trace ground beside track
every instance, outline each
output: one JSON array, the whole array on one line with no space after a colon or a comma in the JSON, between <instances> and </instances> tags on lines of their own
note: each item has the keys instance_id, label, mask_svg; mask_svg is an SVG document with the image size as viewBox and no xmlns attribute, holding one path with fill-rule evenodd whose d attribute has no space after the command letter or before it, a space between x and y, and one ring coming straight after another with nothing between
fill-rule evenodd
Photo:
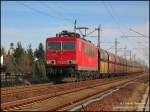
<instances>
[{"instance_id":1,"label":"ground beside track","mask_svg":"<svg viewBox=\"0 0 150 112\"><path fill-rule=\"evenodd\" d=\"M149 82L148 80L149 78L147 77L145 78L143 78L133 83L132 83L125 87L104 98L102 100L94 102L84 107L82 107L81 111L136 111L143 110L143 108L145 104L142 103L144 102L141 102L143 98L143 95L149 86ZM148 97L148 92L147 95Z\"/></svg>"},{"instance_id":2,"label":"ground beside track","mask_svg":"<svg viewBox=\"0 0 150 112\"><path fill-rule=\"evenodd\" d=\"M147 103L145 109L146 112L149 111L150 111L149 106L149 99L148 97Z\"/></svg>"},{"instance_id":3,"label":"ground beside track","mask_svg":"<svg viewBox=\"0 0 150 112\"><path fill-rule=\"evenodd\" d=\"M108 78L92 80L83 81L77 82L67 83L55 85L47 83L48 84L35 84L24 86L9 87L5 88L1 88L2 95L1 102L2 103L13 101L19 100L32 97L40 95L49 94L49 93L61 91L80 87L84 87L85 86L89 83L92 85L98 82L98 83L107 81L112 80L114 80L116 78L122 78L120 77L113 77L108 79ZM47 85L49 86L44 86ZM126 75L125 77L127 77ZM37 88L34 88L35 87Z\"/></svg>"},{"instance_id":4,"label":"ground beside track","mask_svg":"<svg viewBox=\"0 0 150 112\"><path fill-rule=\"evenodd\" d=\"M86 93L84 94L80 95L81 93L82 89L81 91L77 91L73 93L72 92L70 93L70 92L67 94L62 95L64 94L58 96L57 99L59 99L63 100L63 102L60 102L60 100L58 101L60 105L54 104L54 101L51 102L52 103L51 107L49 103L47 106L47 100L50 103L51 99L48 99L44 101L44 100L41 102L42 101L38 102L38 101L33 104L29 104L25 105L27 104L24 105L25 102L21 104L23 104L22 107L20 103L19 105L21 106L17 106L15 107L14 103L12 106L14 107L11 109L10 110L14 109L13 110L17 109L16 110L18 109L21 110L19 109L23 110L21 109L27 110L25 109L30 110L34 110L35 109L35 105L37 105L37 109L36 110L42 109L41 110L45 109L43 110L48 109L48 110L53 107L53 109L57 107L62 106L62 103L64 102L63 106L65 104L66 106L66 102L69 98L68 105L71 102L69 101L74 102L74 100L76 100L77 96L79 95L81 97L78 100L83 98L84 97L86 96L84 95L87 94L88 97L90 93L91 93L91 95L96 93L96 92L104 90L101 88L105 88L106 89L106 85L103 85L103 87L100 83L97 84L101 85L100 87L95 87L95 89L90 86L89 87L91 88L87 88L86 90L83 90ZM75 85L73 84L72 86L72 83L69 84L64 84L60 89L60 87L57 89L65 90L62 87L65 87L65 89L68 90L66 87L67 87L67 85L70 87L68 88L72 87L76 85L77 86L78 85L79 87L80 83L82 85L80 86L83 86L80 81L79 83L76 83ZM94 85L91 83L95 83L95 82L97 83L96 80L92 80L94 81L88 81L82 82L85 83L84 85L85 86L89 86L87 84ZM118 85L120 83L126 82L128 80L124 81L126 80L122 80L121 82L117 83L114 79L112 84L108 84L107 86L110 87L116 83ZM131 77L135 78L137 77L134 77L138 75L136 74ZM74 99L72 99L72 98L73 95L75 95L75 96L73 98L76 98ZM142 73L140 76L144 77L142 76L144 75L145 77L145 74L142 75ZM92 91L88 93L89 92L87 90L88 90ZM68 95L70 94L70 100L69 97ZM48 95L45 95L45 99L47 96ZM76 95L74 94L76 93L79 93L77 94ZM8 109L9 110L9 106L6 110ZM84 82L88 82L89 83L86 83ZM106 81L105 79L104 83ZM40 107L43 106L43 108ZM58 86L60 85L55 85ZM64 93L63 91L61 92ZM83 95L83 97L81 96ZM52 99L54 99L53 97ZM110 79L109 80L110 82ZM109 85L111 86L108 86ZM33 108L34 106L34 109Z\"/></svg>"}]
</instances>

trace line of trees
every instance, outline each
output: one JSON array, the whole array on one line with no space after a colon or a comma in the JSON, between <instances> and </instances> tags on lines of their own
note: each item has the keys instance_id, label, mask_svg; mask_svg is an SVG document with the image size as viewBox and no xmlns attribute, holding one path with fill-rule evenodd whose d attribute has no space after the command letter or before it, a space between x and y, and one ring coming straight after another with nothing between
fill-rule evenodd
<instances>
[{"instance_id":1,"label":"line of trees","mask_svg":"<svg viewBox=\"0 0 150 112\"><path fill-rule=\"evenodd\" d=\"M1 47L1 55L4 55L4 64L6 68L7 71L10 72L15 72L13 71L21 72L25 74L28 74L33 75L34 78L37 73L35 75L35 71L39 71L37 70L36 70L35 66L37 66L35 62L35 58L37 58L39 60L38 63L40 66L41 67L38 67L40 73L39 73L41 77L42 78L46 78L45 75L46 75L45 71L44 58L45 50L44 52L44 47L42 43L39 44L38 48L34 49L36 50L34 52L30 43L27 48L28 49L23 48L22 44L20 43L22 42L17 42L16 48L15 49L12 43L10 45L10 49L9 49L7 54L6 51L4 47Z\"/></svg>"}]
</instances>

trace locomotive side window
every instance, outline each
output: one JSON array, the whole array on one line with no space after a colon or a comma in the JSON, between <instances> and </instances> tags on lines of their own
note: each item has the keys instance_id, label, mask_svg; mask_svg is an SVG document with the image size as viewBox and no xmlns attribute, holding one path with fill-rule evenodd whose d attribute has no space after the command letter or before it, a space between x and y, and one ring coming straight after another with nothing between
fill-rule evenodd
<instances>
[{"instance_id":1,"label":"locomotive side window","mask_svg":"<svg viewBox=\"0 0 150 112\"><path fill-rule=\"evenodd\" d=\"M96 51L95 50L92 46L88 45L85 45L84 49L84 53L85 51L86 55L91 56L95 56L96 55Z\"/></svg>"},{"instance_id":2,"label":"locomotive side window","mask_svg":"<svg viewBox=\"0 0 150 112\"><path fill-rule=\"evenodd\" d=\"M75 42L62 42L62 50L75 50Z\"/></svg>"},{"instance_id":3,"label":"locomotive side window","mask_svg":"<svg viewBox=\"0 0 150 112\"><path fill-rule=\"evenodd\" d=\"M48 50L61 50L61 42L48 42L48 48L47 46Z\"/></svg>"}]
</instances>

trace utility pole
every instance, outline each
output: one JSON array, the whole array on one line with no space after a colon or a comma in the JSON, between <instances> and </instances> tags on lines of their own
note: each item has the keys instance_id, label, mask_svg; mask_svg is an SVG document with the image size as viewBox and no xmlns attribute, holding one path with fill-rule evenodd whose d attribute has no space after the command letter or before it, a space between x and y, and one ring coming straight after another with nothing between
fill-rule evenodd
<instances>
[{"instance_id":1,"label":"utility pole","mask_svg":"<svg viewBox=\"0 0 150 112\"><path fill-rule=\"evenodd\" d=\"M117 38L115 38L115 55L117 55L117 47L118 41L117 43Z\"/></svg>"},{"instance_id":2,"label":"utility pole","mask_svg":"<svg viewBox=\"0 0 150 112\"><path fill-rule=\"evenodd\" d=\"M94 29L98 31L98 45L97 45L100 51L100 37L101 25L99 25L98 28Z\"/></svg>"},{"instance_id":3,"label":"utility pole","mask_svg":"<svg viewBox=\"0 0 150 112\"><path fill-rule=\"evenodd\" d=\"M114 47L115 45L115 55L117 55L118 51L118 45L119 43L116 37L115 40L114 45L115 43ZM123 48L122 47L122 49L123 49Z\"/></svg>"},{"instance_id":4,"label":"utility pole","mask_svg":"<svg viewBox=\"0 0 150 112\"><path fill-rule=\"evenodd\" d=\"M74 26L74 30L75 36L76 38L76 21L75 19Z\"/></svg>"},{"instance_id":5,"label":"utility pole","mask_svg":"<svg viewBox=\"0 0 150 112\"><path fill-rule=\"evenodd\" d=\"M86 27L77 27L76 25L76 21L75 19L74 26L74 33L76 33L76 30L79 30L81 35L83 36L83 38L97 30L98 34L97 37L98 35L98 45L97 45L100 50L100 37L101 25L100 25L96 28L95 29L95 30L87 34L87 30L90 28ZM84 30L84 34L83 34L81 30Z\"/></svg>"},{"instance_id":6,"label":"utility pole","mask_svg":"<svg viewBox=\"0 0 150 112\"><path fill-rule=\"evenodd\" d=\"M131 60L131 49L130 51L130 62Z\"/></svg>"},{"instance_id":7,"label":"utility pole","mask_svg":"<svg viewBox=\"0 0 150 112\"><path fill-rule=\"evenodd\" d=\"M126 45L124 49L124 55L126 60Z\"/></svg>"},{"instance_id":8,"label":"utility pole","mask_svg":"<svg viewBox=\"0 0 150 112\"><path fill-rule=\"evenodd\" d=\"M136 55L134 53L133 58L134 62L135 61L135 57Z\"/></svg>"}]
</instances>

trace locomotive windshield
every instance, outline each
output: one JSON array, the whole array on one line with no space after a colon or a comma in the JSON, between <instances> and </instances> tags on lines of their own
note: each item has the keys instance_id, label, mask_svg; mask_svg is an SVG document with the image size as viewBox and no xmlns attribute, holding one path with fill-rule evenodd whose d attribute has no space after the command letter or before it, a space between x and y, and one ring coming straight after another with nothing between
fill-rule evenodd
<instances>
[{"instance_id":1,"label":"locomotive windshield","mask_svg":"<svg viewBox=\"0 0 150 112\"><path fill-rule=\"evenodd\" d=\"M74 50L75 48L75 43L73 42L62 42L62 50Z\"/></svg>"},{"instance_id":2,"label":"locomotive windshield","mask_svg":"<svg viewBox=\"0 0 150 112\"><path fill-rule=\"evenodd\" d=\"M48 50L75 50L75 42L48 42Z\"/></svg>"},{"instance_id":3,"label":"locomotive windshield","mask_svg":"<svg viewBox=\"0 0 150 112\"><path fill-rule=\"evenodd\" d=\"M61 50L61 42L49 42L48 45L48 50Z\"/></svg>"}]
</instances>

